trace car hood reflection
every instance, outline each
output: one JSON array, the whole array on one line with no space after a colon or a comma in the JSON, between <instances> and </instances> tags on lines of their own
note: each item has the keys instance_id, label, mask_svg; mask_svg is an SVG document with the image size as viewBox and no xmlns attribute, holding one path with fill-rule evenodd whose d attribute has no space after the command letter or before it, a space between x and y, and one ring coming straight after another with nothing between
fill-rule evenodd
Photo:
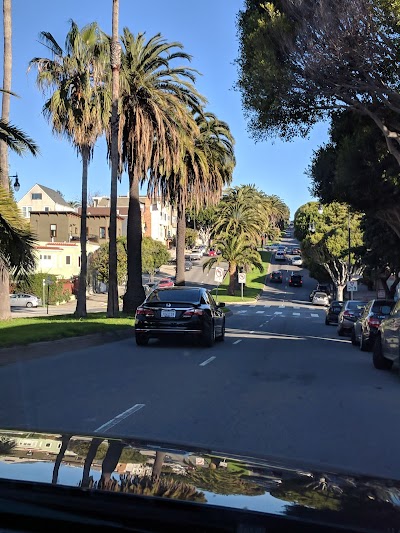
<instances>
[{"instance_id":1,"label":"car hood reflection","mask_svg":"<svg viewBox=\"0 0 400 533\"><path fill-rule=\"evenodd\" d=\"M252 458L212 451L139 440L65 434L33 433L6 430L0 432L0 479L68 486L87 490L120 492L147 497L157 497L195 502L251 511L323 521L341 526L356 526L378 531L397 528L400 523L400 482L347 473L322 470L307 466L260 458Z\"/></svg>"}]
</instances>

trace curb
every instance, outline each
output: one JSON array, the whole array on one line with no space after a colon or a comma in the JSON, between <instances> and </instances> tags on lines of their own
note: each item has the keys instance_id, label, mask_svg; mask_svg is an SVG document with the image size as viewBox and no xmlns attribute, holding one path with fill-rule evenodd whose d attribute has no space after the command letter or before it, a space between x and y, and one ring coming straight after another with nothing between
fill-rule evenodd
<instances>
[{"instance_id":1,"label":"curb","mask_svg":"<svg viewBox=\"0 0 400 533\"><path fill-rule=\"evenodd\" d=\"M134 326L113 331L108 331L73 337L68 337L50 341L42 341L25 345L12 346L4 348L0 348L0 367L17 362L24 362L28 360L57 355L64 352L77 350L104 344L134 337Z\"/></svg>"}]
</instances>

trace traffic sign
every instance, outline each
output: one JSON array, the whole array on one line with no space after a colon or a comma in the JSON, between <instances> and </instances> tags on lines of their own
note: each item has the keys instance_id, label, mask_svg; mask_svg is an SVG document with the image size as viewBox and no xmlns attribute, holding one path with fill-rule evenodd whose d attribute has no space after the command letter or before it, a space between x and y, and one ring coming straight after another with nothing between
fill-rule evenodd
<instances>
[{"instance_id":1,"label":"traffic sign","mask_svg":"<svg viewBox=\"0 0 400 533\"><path fill-rule=\"evenodd\" d=\"M220 267L216 267L215 272L215 282L220 284L221 283L223 282L224 276L224 268Z\"/></svg>"},{"instance_id":2,"label":"traffic sign","mask_svg":"<svg viewBox=\"0 0 400 533\"><path fill-rule=\"evenodd\" d=\"M246 282L246 273L238 273L238 280L239 284L245 284Z\"/></svg>"},{"instance_id":3,"label":"traffic sign","mask_svg":"<svg viewBox=\"0 0 400 533\"><path fill-rule=\"evenodd\" d=\"M347 282L347 291L350 292L356 292L358 289L358 284L356 280L352 280Z\"/></svg>"}]
</instances>

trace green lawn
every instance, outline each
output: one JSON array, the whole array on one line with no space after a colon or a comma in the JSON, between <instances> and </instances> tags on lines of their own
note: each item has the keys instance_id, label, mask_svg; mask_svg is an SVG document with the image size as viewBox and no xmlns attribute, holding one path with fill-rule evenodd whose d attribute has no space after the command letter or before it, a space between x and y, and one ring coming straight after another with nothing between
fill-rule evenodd
<instances>
[{"instance_id":1,"label":"green lawn","mask_svg":"<svg viewBox=\"0 0 400 533\"><path fill-rule=\"evenodd\" d=\"M130 330L133 326L134 321L133 317L107 318L105 313L90 313L87 318L82 319L78 319L70 315L65 315L46 317L24 318L19 318L6 321L0 321L0 347L7 347L15 345L23 345L35 342L44 341L49 341L62 338L80 336L100 332L111 332L117 330Z\"/></svg>"},{"instance_id":2,"label":"green lawn","mask_svg":"<svg viewBox=\"0 0 400 533\"><path fill-rule=\"evenodd\" d=\"M227 294L227 290L229 283L229 275L226 275L223 283L219 286L218 293L218 302L224 302L228 303L231 302L252 301L257 297L263 288L270 261L271 252L260 251L263 263L263 271L260 273L258 269L253 269L251 272L247 273L246 280L246 285L244 286L243 301L241 297L240 289L237 290L235 296L230 296ZM216 297L217 290L215 287L211 293Z\"/></svg>"}]
</instances>

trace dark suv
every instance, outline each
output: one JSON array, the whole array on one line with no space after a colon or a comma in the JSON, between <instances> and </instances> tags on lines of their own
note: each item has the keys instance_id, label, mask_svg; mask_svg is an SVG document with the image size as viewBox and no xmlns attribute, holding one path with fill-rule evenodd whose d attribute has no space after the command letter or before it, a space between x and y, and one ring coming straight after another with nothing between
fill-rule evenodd
<instances>
[{"instance_id":1,"label":"dark suv","mask_svg":"<svg viewBox=\"0 0 400 533\"><path fill-rule=\"evenodd\" d=\"M394 307L395 302L391 300L381 299L375 299L368 302L361 316L354 325L351 339L353 345L359 345L362 351L370 351L372 348L375 340L378 333L378 329L382 321L389 316L393 307Z\"/></svg>"},{"instance_id":2,"label":"dark suv","mask_svg":"<svg viewBox=\"0 0 400 533\"><path fill-rule=\"evenodd\" d=\"M343 301L338 301L336 300L331 302L330 306L327 310L326 314L325 323L327 325L334 324L338 324L338 317L342 309L343 305Z\"/></svg>"},{"instance_id":3,"label":"dark suv","mask_svg":"<svg viewBox=\"0 0 400 533\"><path fill-rule=\"evenodd\" d=\"M278 283L282 284L283 280L282 272L280 271L275 271L271 273L270 280L271 282Z\"/></svg>"},{"instance_id":4,"label":"dark suv","mask_svg":"<svg viewBox=\"0 0 400 533\"><path fill-rule=\"evenodd\" d=\"M292 274L290 277L289 282L289 286L296 287L302 287L302 276L298 274Z\"/></svg>"}]
</instances>

